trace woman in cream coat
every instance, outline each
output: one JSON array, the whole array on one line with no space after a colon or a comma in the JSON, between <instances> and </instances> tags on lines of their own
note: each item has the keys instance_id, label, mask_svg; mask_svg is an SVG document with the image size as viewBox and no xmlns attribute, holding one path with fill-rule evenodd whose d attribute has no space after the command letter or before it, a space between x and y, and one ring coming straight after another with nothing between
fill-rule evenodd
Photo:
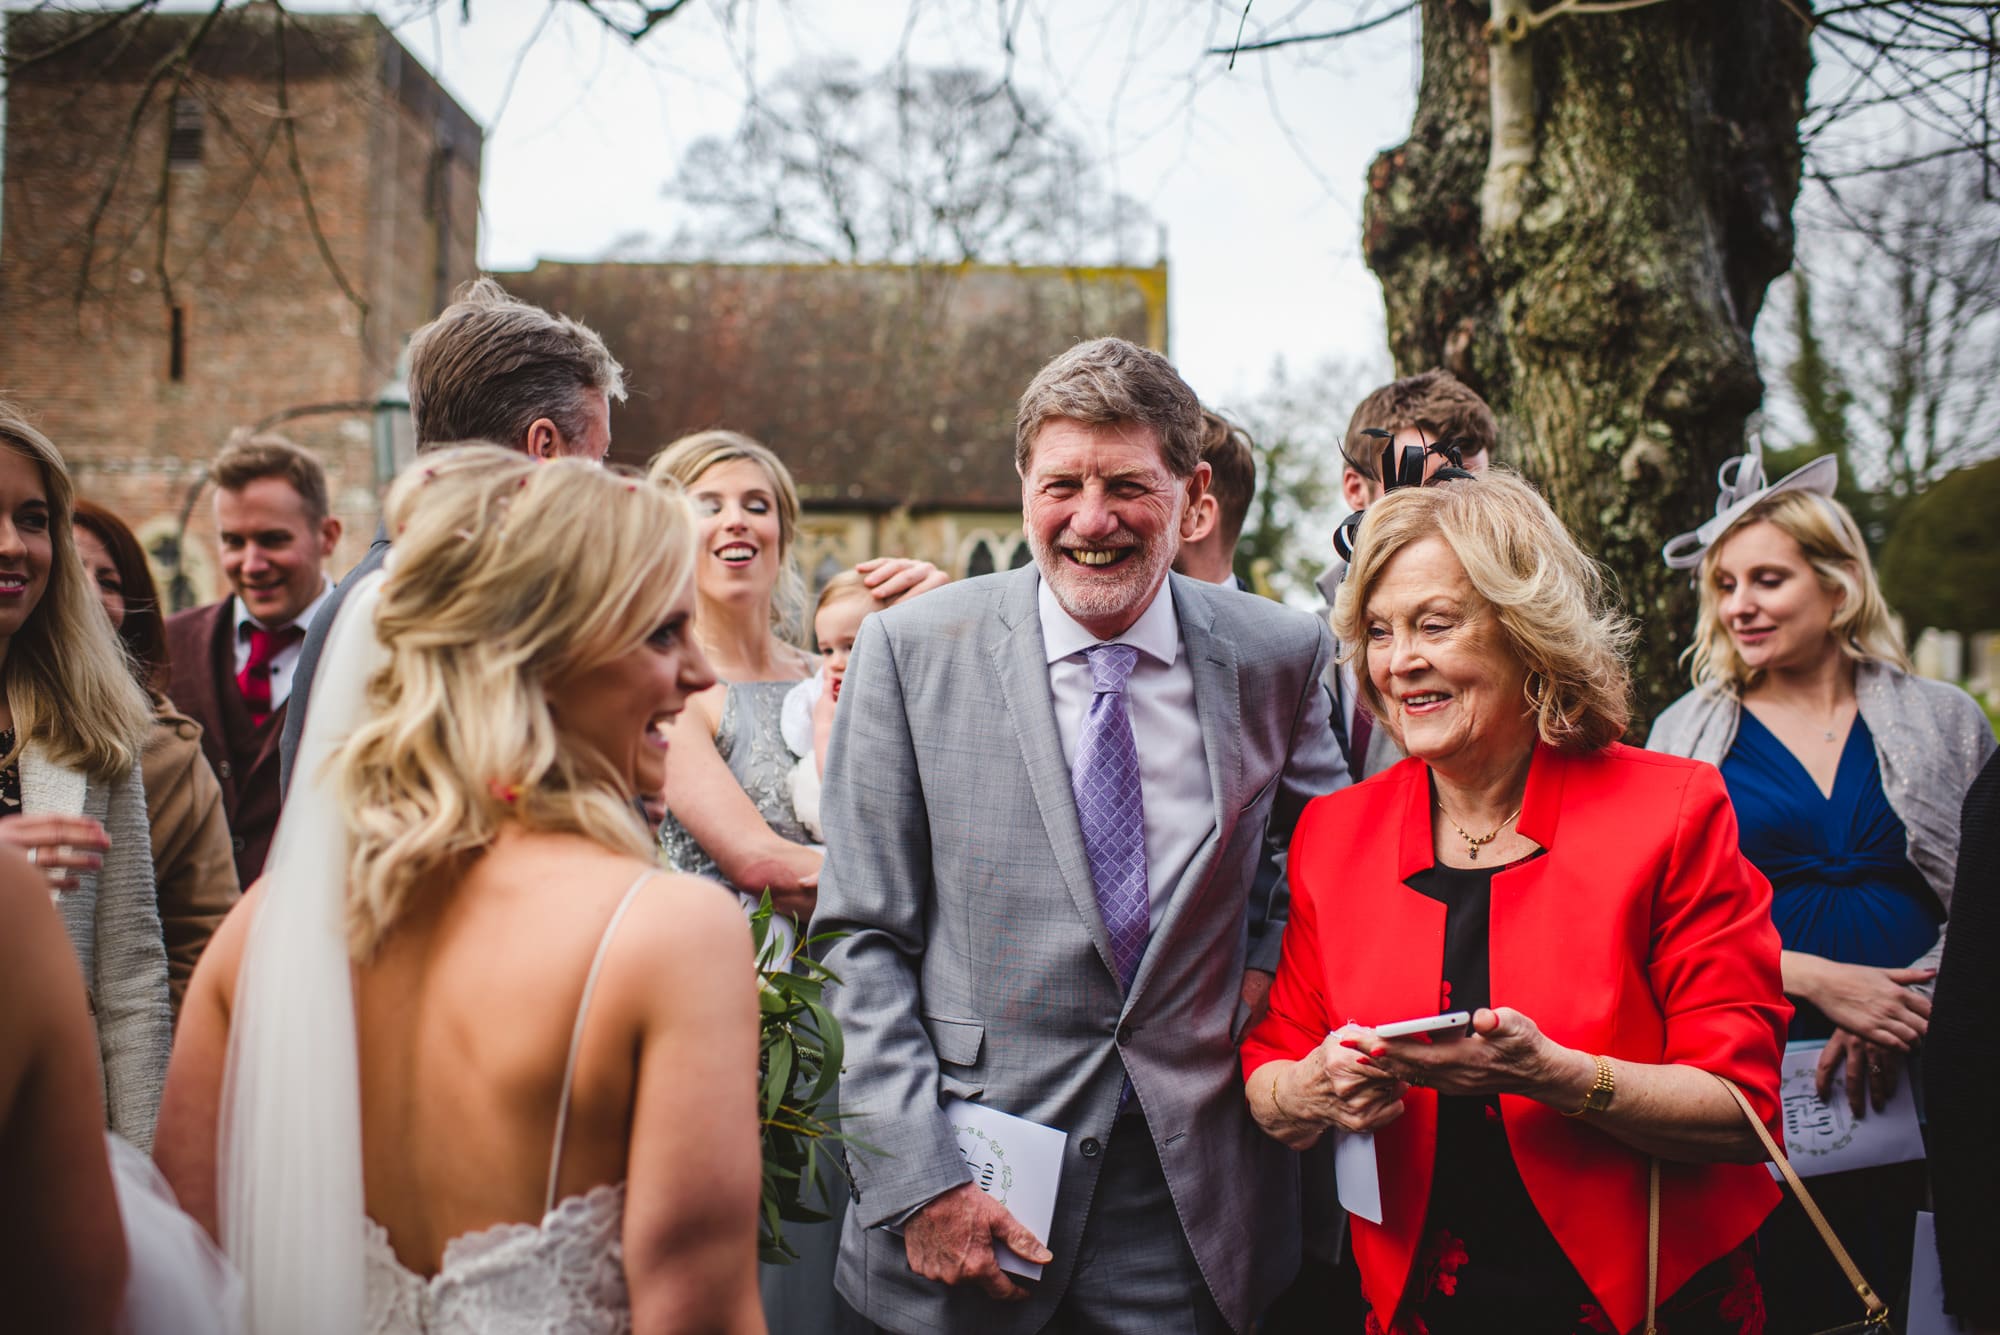
<instances>
[{"instance_id":1,"label":"woman in cream coat","mask_svg":"<svg viewBox=\"0 0 2000 1335\"><path fill-rule=\"evenodd\" d=\"M80 963L99 1042L109 1127L142 1150L149 1149L171 1041L166 961L155 895L144 791L138 762L151 714L81 568L72 534L73 484L55 447L8 404L0 403L0 840L20 847L49 880Z\"/></svg>"}]
</instances>

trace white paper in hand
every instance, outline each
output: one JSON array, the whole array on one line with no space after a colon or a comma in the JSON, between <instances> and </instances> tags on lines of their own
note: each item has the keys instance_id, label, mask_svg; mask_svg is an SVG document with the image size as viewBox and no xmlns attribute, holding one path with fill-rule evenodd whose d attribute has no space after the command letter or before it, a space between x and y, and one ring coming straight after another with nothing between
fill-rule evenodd
<instances>
[{"instance_id":1,"label":"white paper in hand","mask_svg":"<svg viewBox=\"0 0 2000 1335\"><path fill-rule=\"evenodd\" d=\"M1883 1109L1876 1111L1871 1102L1864 1117L1854 1117L1847 1097L1844 1071L1836 1075L1829 1100L1821 1102L1815 1089L1815 1071L1824 1043L1812 1041L1788 1044L1783 1059L1781 1093L1787 1158L1801 1177L1918 1160L1925 1156L1907 1071L1901 1072L1894 1092Z\"/></svg>"},{"instance_id":2,"label":"white paper in hand","mask_svg":"<svg viewBox=\"0 0 2000 1335\"><path fill-rule=\"evenodd\" d=\"M966 1100L952 1099L942 1108L953 1128L962 1155L980 1189L1006 1207L1021 1224L1046 1243L1049 1237L1067 1133ZM1044 1266L1025 1261L996 1240L994 1248L997 1263L1003 1271L1039 1280Z\"/></svg>"},{"instance_id":3,"label":"white paper in hand","mask_svg":"<svg viewBox=\"0 0 2000 1335\"><path fill-rule=\"evenodd\" d=\"M1337 1194L1341 1205L1348 1213L1377 1224L1383 1222L1378 1163L1373 1133L1335 1131L1335 1158Z\"/></svg>"}]
</instances>

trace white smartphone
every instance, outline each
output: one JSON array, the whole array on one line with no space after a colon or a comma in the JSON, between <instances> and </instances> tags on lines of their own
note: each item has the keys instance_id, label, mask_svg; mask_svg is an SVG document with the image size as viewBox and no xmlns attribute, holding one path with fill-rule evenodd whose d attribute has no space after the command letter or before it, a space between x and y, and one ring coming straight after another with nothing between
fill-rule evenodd
<instances>
[{"instance_id":1,"label":"white smartphone","mask_svg":"<svg viewBox=\"0 0 2000 1335\"><path fill-rule=\"evenodd\" d=\"M1427 1017L1373 1026L1374 1033L1383 1038L1390 1039L1451 1030L1470 1031L1472 1017L1470 1012L1456 1011Z\"/></svg>"}]
</instances>

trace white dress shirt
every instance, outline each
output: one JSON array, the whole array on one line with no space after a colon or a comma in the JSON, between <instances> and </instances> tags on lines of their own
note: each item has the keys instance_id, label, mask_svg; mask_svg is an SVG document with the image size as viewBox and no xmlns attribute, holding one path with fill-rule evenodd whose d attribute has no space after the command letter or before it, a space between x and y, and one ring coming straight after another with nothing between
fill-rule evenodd
<instances>
[{"instance_id":1,"label":"white dress shirt","mask_svg":"<svg viewBox=\"0 0 2000 1335\"><path fill-rule=\"evenodd\" d=\"M273 711L288 701L294 671L302 653L303 641L302 637L274 653L270 663L270 698ZM250 614L240 597L232 596L234 625L233 662L235 675L240 678L249 661L250 650L249 633L252 628L279 629L284 627L272 627ZM304 630L310 627L316 615L331 594L334 586L331 579L325 579L321 593L289 624Z\"/></svg>"},{"instance_id":2,"label":"white dress shirt","mask_svg":"<svg viewBox=\"0 0 2000 1335\"><path fill-rule=\"evenodd\" d=\"M1095 692L1085 650L1100 642L1129 644L1140 651L1124 692L1140 765L1151 922L1156 926L1194 855L1215 828L1213 794L1195 698L1193 674L1184 657L1179 626L1168 582L1164 581L1150 604L1130 628L1110 641L1101 641L1064 612L1045 580L1040 583L1038 607L1057 725L1065 761L1073 765L1078 737Z\"/></svg>"}]
</instances>

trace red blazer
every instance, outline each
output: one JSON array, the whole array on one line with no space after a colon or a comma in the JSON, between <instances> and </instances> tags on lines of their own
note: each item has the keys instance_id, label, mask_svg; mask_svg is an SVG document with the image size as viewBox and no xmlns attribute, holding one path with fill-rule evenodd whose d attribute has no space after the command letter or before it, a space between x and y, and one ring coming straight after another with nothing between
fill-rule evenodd
<instances>
[{"instance_id":1,"label":"red blazer","mask_svg":"<svg viewBox=\"0 0 2000 1335\"><path fill-rule=\"evenodd\" d=\"M1739 853L1736 821L1719 773L1709 765L1616 745L1584 756L1536 748L1518 828L1547 852L1494 877L1489 948L1492 1001L1522 1011L1558 1044L1636 1062L1688 1064L1733 1078L1777 1131L1780 1056L1791 1009L1782 992L1769 884ZM1290 856L1291 914L1268 1016L1242 1046L1245 1077L1272 1059L1301 1059L1348 1019L1374 1025L1439 1011L1446 907L1403 883L1433 863L1428 768L1408 759L1370 781L1309 803L1297 828ZM1630 1330L1644 1317L1648 1159L1590 1123L1522 1096L1502 1095L1500 1112L1520 1175L1543 1220L1617 1328ZM1365 1296L1387 1330L1409 1282L1430 1193L1436 1142L1437 1094L1421 1087L1405 1095L1406 1114L1376 1135L1384 1222L1350 1221ZM1664 1299L1701 1267L1739 1245L1761 1222L1780 1194L1761 1166L1663 1164L1660 1292Z\"/></svg>"}]
</instances>

